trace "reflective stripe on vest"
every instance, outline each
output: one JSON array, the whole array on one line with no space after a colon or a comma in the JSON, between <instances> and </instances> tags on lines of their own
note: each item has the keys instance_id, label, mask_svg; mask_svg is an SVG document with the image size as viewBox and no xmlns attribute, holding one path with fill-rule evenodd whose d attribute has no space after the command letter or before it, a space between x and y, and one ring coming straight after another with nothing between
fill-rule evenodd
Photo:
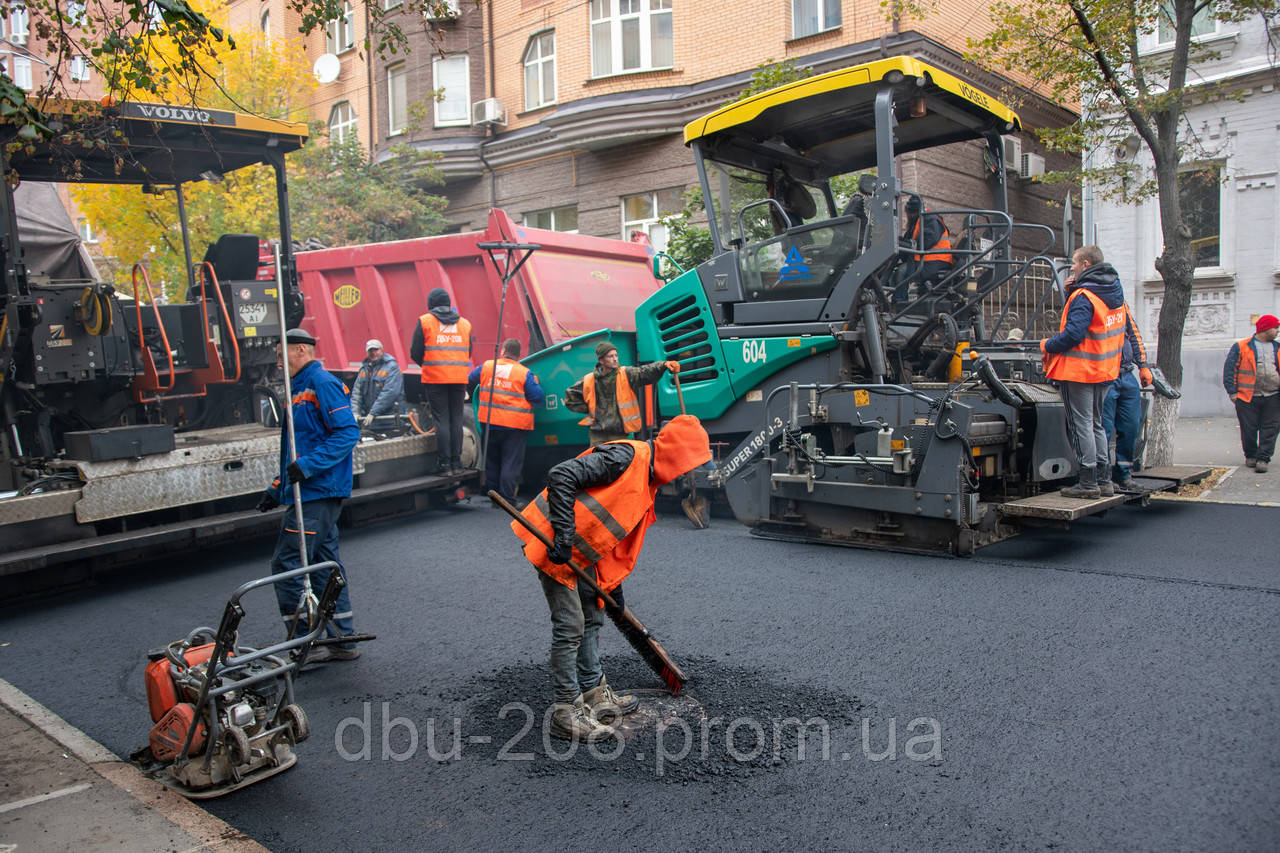
<instances>
[{"instance_id":1,"label":"reflective stripe on vest","mask_svg":"<svg viewBox=\"0 0 1280 853\"><path fill-rule=\"evenodd\" d=\"M638 400L622 366L616 372L615 397L625 432L630 433L638 431L642 425ZM583 395L589 410L589 415L581 420L578 424L590 427L599 422L596 413L595 373L593 372L585 377L583 383Z\"/></svg>"},{"instance_id":2,"label":"reflective stripe on vest","mask_svg":"<svg viewBox=\"0 0 1280 853\"><path fill-rule=\"evenodd\" d=\"M1065 329L1072 301L1082 294L1092 303L1093 315L1084 339L1073 349L1053 355L1050 360L1047 375L1052 379L1085 383L1099 383L1112 381L1118 378L1125 333L1127 310L1124 305L1110 310L1100 298L1082 286L1072 293L1063 309L1059 332Z\"/></svg>"},{"instance_id":3,"label":"reflective stripe on vest","mask_svg":"<svg viewBox=\"0 0 1280 853\"><path fill-rule=\"evenodd\" d=\"M517 362L505 358L498 361L496 372L493 360L488 360L483 365L477 390L477 418L479 423L531 431L534 427L534 412L532 406L525 397L525 384L530 370ZM492 405L489 399L492 389Z\"/></svg>"},{"instance_id":4,"label":"reflective stripe on vest","mask_svg":"<svg viewBox=\"0 0 1280 853\"><path fill-rule=\"evenodd\" d=\"M443 325L436 316L428 312L420 317L420 324L423 336L424 349L421 378L426 383L465 384L470 370L470 349L471 323L463 317L455 324Z\"/></svg>"},{"instance_id":5,"label":"reflective stripe on vest","mask_svg":"<svg viewBox=\"0 0 1280 853\"><path fill-rule=\"evenodd\" d=\"M943 261L950 264L954 262L953 255L948 252L952 247L950 242L948 229L943 220L938 217L942 230L939 240L934 246L926 247L926 252L939 249L948 250L946 253L920 254L915 255L915 260L927 262L932 261ZM911 236L912 241L918 241L921 228L922 218L917 220Z\"/></svg>"},{"instance_id":6,"label":"reflective stripe on vest","mask_svg":"<svg viewBox=\"0 0 1280 853\"><path fill-rule=\"evenodd\" d=\"M1251 402L1255 390L1257 368L1256 357L1251 344L1254 338L1250 337L1237 342L1240 354L1235 371L1235 379L1237 391L1237 399L1246 402ZM1277 356L1277 370L1280 371L1280 354Z\"/></svg>"},{"instance_id":7,"label":"reflective stripe on vest","mask_svg":"<svg viewBox=\"0 0 1280 853\"><path fill-rule=\"evenodd\" d=\"M633 448L635 454L630 465L617 479L609 483L578 492L574 503L575 539L572 557L583 568L599 563L636 529L652 506L653 492L649 480L651 449L646 441L621 440ZM546 547L517 522L512 522L511 529L525 544L523 548L526 557L537 568L570 588L576 588L576 576L568 566L551 563L547 558ZM525 518L549 539L554 540L554 531L549 520L548 494L545 489L521 511ZM601 573L599 580L606 591L616 588L631 569L629 565L619 576L607 577Z\"/></svg>"}]
</instances>

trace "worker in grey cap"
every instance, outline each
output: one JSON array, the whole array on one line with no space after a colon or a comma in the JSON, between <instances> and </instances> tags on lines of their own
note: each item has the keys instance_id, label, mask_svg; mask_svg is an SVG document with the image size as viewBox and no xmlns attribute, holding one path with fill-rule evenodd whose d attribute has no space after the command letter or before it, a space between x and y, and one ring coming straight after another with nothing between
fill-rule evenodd
<instances>
[{"instance_id":1,"label":"worker in grey cap","mask_svg":"<svg viewBox=\"0 0 1280 853\"><path fill-rule=\"evenodd\" d=\"M385 352L381 340L371 338L366 344L366 356L354 381L351 398L353 415L361 427L367 429L374 425L375 418L394 415L400 412L404 400L403 379L398 363L390 354Z\"/></svg>"},{"instance_id":2,"label":"worker in grey cap","mask_svg":"<svg viewBox=\"0 0 1280 853\"><path fill-rule=\"evenodd\" d=\"M677 361L654 362L635 367L620 366L616 346L609 341L602 341L596 345L597 365L593 371L568 389L564 395L565 406L571 411L587 415L578 423L588 427L589 443L592 446L609 441L624 439L642 427L641 409L635 389L654 384L666 371L679 372L680 367Z\"/></svg>"},{"instance_id":3,"label":"worker in grey cap","mask_svg":"<svg viewBox=\"0 0 1280 853\"><path fill-rule=\"evenodd\" d=\"M293 329L286 332L284 351L278 354L278 366L290 370L295 447L295 459L289 460L287 421L281 420L280 474L267 489L257 508L263 512L294 502L293 483L299 484L308 565L339 560L337 523L343 500L350 496L353 477L352 451L361 434L351 411L347 387L315 361L315 337L303 329ZM273 574L302 566L297 516L292 510L284 514L271 564ZM304 589L301 575L275 584L278 605L286 624L293 623ZM332 622L338 630L328 629L329 636L350 636L354 633L353 614L347 586L339 594ZM352 660L360 655L353 642L317 647L309 656L309 661ZM312 590L323 589L328 580L329 570L311 572ZM293 632L294 637L309 632L304 611Z\"/></svg>"}]
</instances>

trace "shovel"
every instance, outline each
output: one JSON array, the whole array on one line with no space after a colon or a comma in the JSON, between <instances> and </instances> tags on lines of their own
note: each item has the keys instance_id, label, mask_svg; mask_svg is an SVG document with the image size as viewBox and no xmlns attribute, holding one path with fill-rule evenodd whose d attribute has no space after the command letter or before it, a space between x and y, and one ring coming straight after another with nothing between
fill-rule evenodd
<instances>
[{"instance_id":1,"label":"shovel","mask_svg":"<svg viewBox=\"0 0 1280 853\"><path fill-rule=\"evenodd\" d=\"M682 502L682 510L697 529L707 529L709 525L709 507L707 498L697 496L695 474L689 472L690 493ZM678 373L671 374L676 389L680 405L681 414L686 414L685 406Z\"/></svg>"}]
</instances>

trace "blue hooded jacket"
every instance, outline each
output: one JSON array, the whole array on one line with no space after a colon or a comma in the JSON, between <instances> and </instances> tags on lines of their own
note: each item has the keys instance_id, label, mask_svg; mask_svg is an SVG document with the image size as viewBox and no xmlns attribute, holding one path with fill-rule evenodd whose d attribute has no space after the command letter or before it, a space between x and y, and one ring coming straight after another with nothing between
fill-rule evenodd
<instances>
[{"instance_id":1,"label":"blue hooded jacket","mask_svg":"<svg viewBox=\"0 0 1280 853\"><path fill-rule=\"evenodd\" d=\"M347 389L341 380L329 373L316 361L311 361L291 378L292 404L298 464L308 477L300 484L302 501L350 496L353 479L352 451L360 437L360 430L351 411ZM273 485L282 504L292 504L293 491L287 480L287 424L281 423L281 475Z\"/></svg>"},{"instance_id":2,"label":"blue hooded jacket","mask_svg":"<svg viewBox=\"0 0 1280 853\"><path fill-rule=\"evenodd\" d=\"M1064 328L1061 332L1047 339L1044 345L1045 352L1052 354L1065 352L1078 346L1084 339L1093 318L1093 305L1088 299L1081 298L1071 301ZM1087 268L1068 291L1068 300L1075 290L1082 287L1087 288L1109 308L1118 308L1124 304L1124 295L1117 271L1109 264L1104 262Z\"/></svg>"}]
</instances>

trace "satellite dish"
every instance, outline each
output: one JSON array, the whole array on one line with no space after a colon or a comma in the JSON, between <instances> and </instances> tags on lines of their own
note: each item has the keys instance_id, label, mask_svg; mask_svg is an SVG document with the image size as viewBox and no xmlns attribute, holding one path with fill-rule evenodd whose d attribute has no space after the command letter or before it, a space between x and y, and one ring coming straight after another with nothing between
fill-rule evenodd
<instances>
[{"instance_id":1,"label":"satellite dish","mask_svg":"<svg viewBox=\"0 0 1280 853\"><path fill-rule=\"evenodd\" d=\"M324 53L316 60L313 67L313 73L318 82L323 84L332 82L338 79L341 71L341 64L339 58L333 53Z\"/></svg>"}]
</instances>

